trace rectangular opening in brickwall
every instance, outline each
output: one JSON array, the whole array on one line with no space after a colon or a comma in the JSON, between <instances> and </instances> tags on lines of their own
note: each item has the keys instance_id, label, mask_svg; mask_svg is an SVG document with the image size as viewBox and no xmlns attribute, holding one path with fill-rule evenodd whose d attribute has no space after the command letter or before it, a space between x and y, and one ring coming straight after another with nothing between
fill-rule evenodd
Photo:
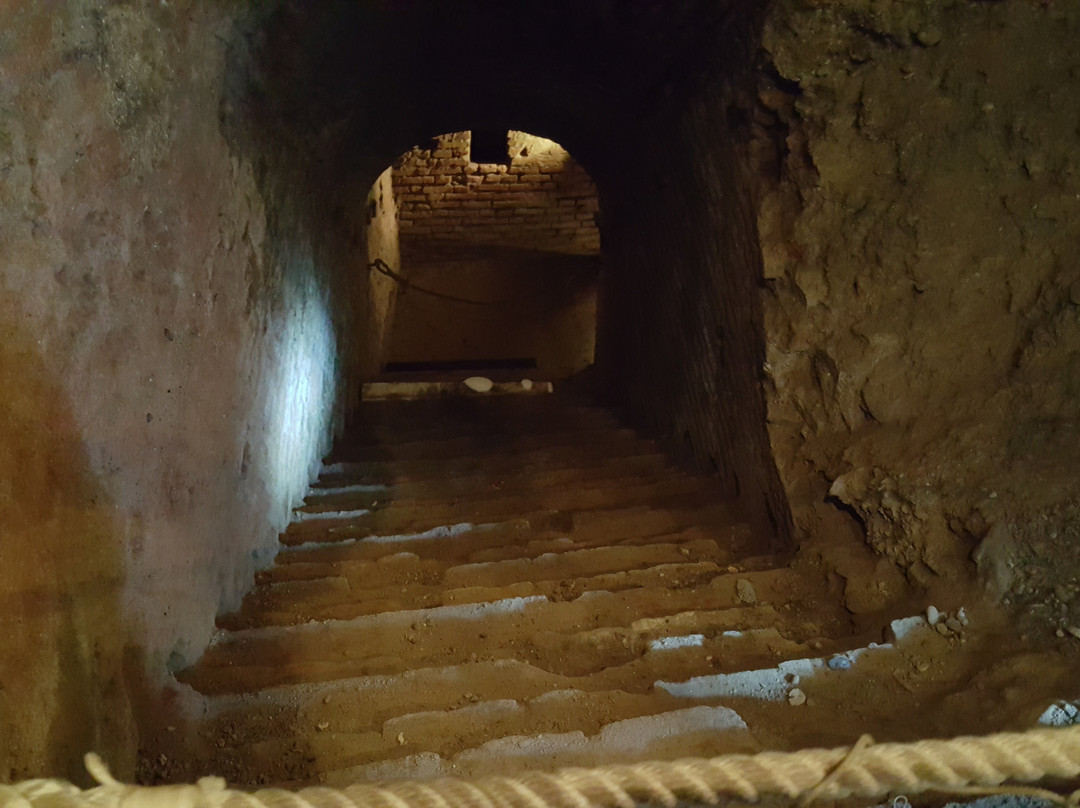
<instances>
[{"instance_id":1,"label":"rectangular opening in brickwall","mask_svg":"<svg viewBox=\"0 0 1080 808\"><path fill-rule=\"evenodd\" d=\"M470 146L470 161L479 164L509 164L509 139L507 130L472 130Z\"/></svg>"}]
</instances>

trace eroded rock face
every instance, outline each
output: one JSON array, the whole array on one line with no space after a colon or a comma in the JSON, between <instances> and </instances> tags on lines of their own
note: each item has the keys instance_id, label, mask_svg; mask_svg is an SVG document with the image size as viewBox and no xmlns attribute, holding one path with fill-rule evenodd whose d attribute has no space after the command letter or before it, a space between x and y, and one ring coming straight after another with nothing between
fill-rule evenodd
<instances>
[{"instance_id":1,"label":"eroded rock face","mask_svg":"<svg viewBox=\"0 0 1080 808\"><path fill-rule=\"evenodd\" d=\"M874 549L897 562L913 582L926 586L961 573L978 542L994 537L978 556L999 594L1008 590L1035 544L1055 543L1064 554L1077 514L1073 498L1078 447L1080 315L1075 245L1080 234L1080 169L1077 146L1080 12L1068 4L880 3L852 0L829 4L779 3L764 27L766 65L759 78L754 155L762 187L759 222L765 261L770 430L777 461L804 531L818 528L826 496L862 523Z\"/></svg>"},{"instance_id":2,"label":"eroded rock face","mask_svg":"<svg viewBox=\"0 0 1080 808\"><path fill-rule=\"evenodd\" d=\"M0 423L0 780L55 774L83 781L81 755L101 750L121 777L133 772L138 701L157 687L167 671L194 660L208 639L217 609L237 602L257 564L276 549L276 534L315 468L342 404L338 392L348 368L336 345L344 304L331 304L324 251L302 238L303 224L266 182L258 186L251 163L227 144L218 119L230 18L208 6L89 3L57 5L13 3L0 14ZM267 236L268 209L279 218L274 235Z\"/></svg>"}]
</instances>

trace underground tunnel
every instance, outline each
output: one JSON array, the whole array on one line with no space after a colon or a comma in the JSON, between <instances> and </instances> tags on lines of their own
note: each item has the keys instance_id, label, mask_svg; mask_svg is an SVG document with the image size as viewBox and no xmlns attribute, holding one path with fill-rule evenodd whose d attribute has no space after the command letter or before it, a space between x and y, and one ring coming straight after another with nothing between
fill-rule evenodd
<instances>
[{"instance_id":1,"label":"underground tunnel","mask_svg":"<svg viewBox=\"0 0 1080 808\"><path fill-rule=\"evenodd\" d=\"M120 778L158 784L218 773L237 785L332 785L850 744L865 733L893 742L1076 722L1080 608L1077 484L1080 277L1072 255L1080 227L1078 10L1066 3L911 2L423 2L7 4L0 13L0 486L0 783L52 775L87 784L81 755L96 750Z\"/></svg>"}]
</instances>

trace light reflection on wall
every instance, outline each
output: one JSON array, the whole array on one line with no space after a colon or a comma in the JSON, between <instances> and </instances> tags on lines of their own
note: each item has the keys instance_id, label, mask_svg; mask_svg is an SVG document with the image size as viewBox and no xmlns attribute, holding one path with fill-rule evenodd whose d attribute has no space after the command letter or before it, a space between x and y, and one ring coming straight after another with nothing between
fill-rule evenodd
<instances>
[{"instance_id":1,"label":"light reflection on wall","mask_svg":"<svg viewBox=\"0 0 1080 808\"><path fill-rule=\"evenodd\" d=\"M337 354L335 337L325 290L320 288L311 266L293 269L284 282L283 321L275 326L280 336L275 373L271 374L266 401L266 463L265 480L271 511L268 515L272 524L281 530L288 523L292 507L301 501L309 483L317 473L321 458L329 448L336 392Z\"/></svg>"}]
</instances>

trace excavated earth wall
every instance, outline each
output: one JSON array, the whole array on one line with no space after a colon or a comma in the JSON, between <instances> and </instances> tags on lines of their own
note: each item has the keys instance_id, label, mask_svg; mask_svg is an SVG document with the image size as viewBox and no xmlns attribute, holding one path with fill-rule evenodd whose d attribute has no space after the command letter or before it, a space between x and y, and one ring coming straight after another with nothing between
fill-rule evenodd
<instances>
[{"instance_id":1,"label":"excavated earth wall","mask_svg":"<svg viewBox=\"0 0 1080 808\"><path fill-rule=\"evenodd\" d=\"M1080 269L1075 255L1080 232L1080 52L1080 9L1073 3L899 2L830 1L777 3L765 25L751 145L759 184L759 226L764 257L768 409L772 445L802 533L812 535L851 527L866 532L871 547L898 564L912 583L933 587L963 574L973 556L991 591L1063 620L1080 574L1075 472L1080 447ZM904 584L883 573L875 593L857 592L852 600L866 609L884 602Z\"/></svg>"}]
</instances>

